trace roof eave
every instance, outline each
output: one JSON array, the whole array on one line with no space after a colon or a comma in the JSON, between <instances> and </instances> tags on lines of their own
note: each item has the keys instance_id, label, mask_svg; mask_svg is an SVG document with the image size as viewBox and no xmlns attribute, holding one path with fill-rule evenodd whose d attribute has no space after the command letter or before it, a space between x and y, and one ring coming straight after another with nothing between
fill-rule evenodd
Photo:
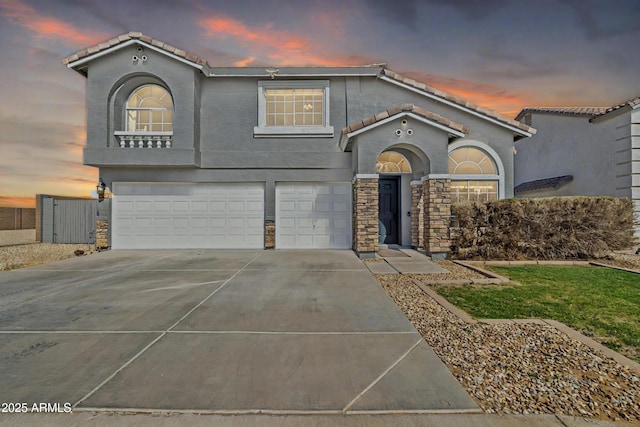
<instances>
[{"instance_id":1,"label":"roof eave","mask_svg":"<svg viewBox=\"0 0 640 427\"><path fill-rule=\"evenodd\" d=\"M630 111L640 108L640 104L632 105L628 103L621 107L605 113L593 117L588 121L592 123L597 123L613 118Z\"/></svg>"},{"instance_id":2,"label":"roof eave","mask_svg":"<svg viewBox=\"0 0 640 427\"><path fill-rule=\"evenodd\" d=\"M459 130L458 130L410 112L403 112L386 118L348 133L343 133L339 142L339 145L342 151L350 151L351 143L352 138L383 125L405 117L410 117L423 123L436 128L445 132L451 137L464 137L468 134Z\"/></svg>"},{"instance_id":3,"label":"roof eave","mask_svg":"<svg viewBox=\"0 0 640 427\"><path fill-rule=\"evenodd\" d=\"M206 75L209 74L209 68L207 64L199 64L179 56L139 39L131 39L126 41L89 55L83 57L76 60L67 62L67 67L87 76L86 70L88 66L88 63L103 56L111 54L117 51L132 45L138 44L167 56L173 59L195 68L202 72Z\"/></svg>"}]
</instances>

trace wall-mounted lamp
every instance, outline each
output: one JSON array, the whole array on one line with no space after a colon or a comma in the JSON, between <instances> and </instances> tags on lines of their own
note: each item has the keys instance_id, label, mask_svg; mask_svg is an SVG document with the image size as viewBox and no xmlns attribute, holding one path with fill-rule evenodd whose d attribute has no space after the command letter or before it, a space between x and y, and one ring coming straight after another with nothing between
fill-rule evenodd
<instances>
[{"instance_id":1,"label":"wall-mounted lamp","mask_svg":"<svg viewBox=\"0 0 640 427\"><path fill-rule=\"evenodd\" d=\"M102 179L103 178L99 178L99 182L97 186L96 187L97 191L98 199L99 202L103 201L105 197L106 185Z\"/></svg>"}]
</instances>

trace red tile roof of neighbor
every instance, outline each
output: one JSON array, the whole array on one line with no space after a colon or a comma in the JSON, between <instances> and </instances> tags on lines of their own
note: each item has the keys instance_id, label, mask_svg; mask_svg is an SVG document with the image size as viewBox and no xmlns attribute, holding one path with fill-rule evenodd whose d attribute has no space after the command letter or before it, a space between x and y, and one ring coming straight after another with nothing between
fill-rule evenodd
<instances>
[{"instance_id":1,"label":"red tile roof of neighbor","mask_svg":"<svg viewBox=\"0 0 640 427\"><path fill-rule=\"evenodd\" d=\"M541 113L547 113L569 115L585 115L592 116L596 114L600 114L606 111L608 107L591 107L577 106L575 107L526 107L519 113L517 117L519 117L523 114L530 112Z\"/></svg>"},{"instance_id":2,"label":"red tile roof of neighbor","mask_svg":"<svg viewBox=\"0 0 640 427\"><path fill-rule=\"evenodd\" d=\"M594 115L594 118L600 116L607 114L620 109L628 106L629 107L633 108L638 105L640 105L640 97L636 97L629 100L625 101L621 103L607 108L603 112Z\"/></svg>"},{"instance_id":3,"label":"red tile roof of neighbor","mask_svg":"<svg viewBox=\"0 0 640 427\"><path fill-rule=\"evenodd\" d=\"M616 105L608 107L604 106L605 107L526 107L520 111L516 117L516 120L520 118L527 113L544 113L566 115L580 115L589 116L589 120L595 119L625 108L625 107L634 108L640 104L640 97L636 97Z\"/></svg>"},{"instance_id":4,"label":"red tile roof of neighbor","mask_svg":"<svg viewBox=\"0 0 640 427\"><path fill-rule=\"evenodd\" d=\"M359 121L353 123L342 129L342 134L346 135L391 117L405 113L413 113L424 118L438 123L458 131L466 134L469 133L469 129L463 125L446 118L438 114L430 112L424 108L411 104L403 104L402 106L394 107Z\"/></svg>"},{"instance_id":5,"label":"red tile roof of neighbor","mask_svg":"<svg viewBox=\"0 0 640 427\"><path fill-rule=\"evenodd\" d=\"M404 84L427 94L438 97L457 105L508 125L527 133L536 133L535 129L516 120L509 118L489 109L485 108L443 91L434 88L410 78L403 76L380 65L382 75L387 77L393 81ZM79 51L64 58L63 63L70 66L75 62L135 39L150 44L155 47L182 58L200 67L210 67L206 60L200 57L138 32L131 31L127 33ZM425 110L429 115L438 116ZM450 122L449 120L443 118L445 121Z\"/></svg>"}]
</instances>

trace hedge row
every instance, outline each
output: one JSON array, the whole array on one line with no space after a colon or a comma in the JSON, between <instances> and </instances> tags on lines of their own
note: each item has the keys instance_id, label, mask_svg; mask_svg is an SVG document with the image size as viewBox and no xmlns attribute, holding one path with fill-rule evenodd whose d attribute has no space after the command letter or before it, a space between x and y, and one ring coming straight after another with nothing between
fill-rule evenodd
<instances>
[{"instance_id":1,"label":"hedge row","mask_svg":"<svg viewBox=\"0 0 640 427\"><path fill-rule=\"evenodd\" d=\"M634 232L633 203L628 199L605 197L562 197L535 199L510 199L486 202L461 203L452 205L453 218L451 234L454 253L458 258L513 259L601 258L612 250L626 249L634 245Z\"/></svg>"}]
</instances>

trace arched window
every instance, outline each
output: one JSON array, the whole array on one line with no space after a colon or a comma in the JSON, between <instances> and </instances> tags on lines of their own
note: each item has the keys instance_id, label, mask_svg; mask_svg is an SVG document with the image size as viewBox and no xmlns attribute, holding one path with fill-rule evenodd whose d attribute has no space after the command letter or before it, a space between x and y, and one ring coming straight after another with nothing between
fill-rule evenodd
<instances>
[{"instance_id":1,"label":"arched window","mask_svg":"<svg viewBox=\"0 0 640 427\"><path fill-rule=\"evenodd\" d=\"M153 84L149 84L137 88L130 96L126 105L126 131L131 132L172 132L173 128L173 103L172 98L168 91L161 86Z\"/></svg>"},{"instance_id":2,"label":"arched window","mask_svg":"<svg viewBox=\"0 0 640 427\"><path fill-rule=\"evenodd\" d=\"M498 199L499 193L499 185L500 177L496 163L488 153L478 148L469 146L464 146L450 151L448 161L449 173L451 176L451 193L453 202L476 201L476 200L483 201Z\"/></svg>"},{"instance_id":3,"label":"arched window","mask_svg":"<svg viewBox=\"0 0 640 427\"><path fill-rule=\"evenodd\" d=\"M380 154L376 162L376 173L405 173L412 172L411 167L408 161L404 156L399 153L392 151L388 151Z\"/></svg>"}]
</instances>

